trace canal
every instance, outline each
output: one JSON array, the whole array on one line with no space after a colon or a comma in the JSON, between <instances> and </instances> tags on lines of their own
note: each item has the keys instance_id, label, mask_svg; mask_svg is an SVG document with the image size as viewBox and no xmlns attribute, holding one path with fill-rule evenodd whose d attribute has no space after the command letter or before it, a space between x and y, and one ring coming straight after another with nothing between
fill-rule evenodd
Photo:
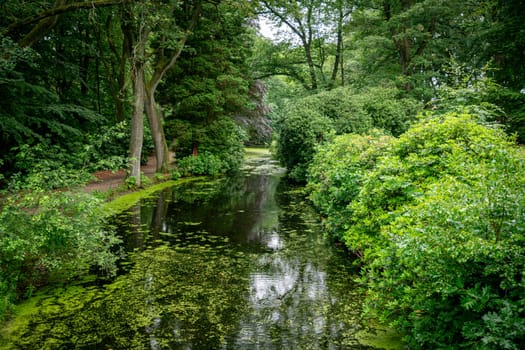
<instances>
[{"instance_id":1,"label":"canal","mask_svg":"<svg viewBox=\"0 0 525 350\"><path fill-rule=\"evenodd\" d=\"M380 349L393 349L397 343L382 331L365 327L359 319L362 297L353 281L357 273L343 250L323 237L317 216L309 206L301 189L290 185L282 179L283 170L263 151L249 157L242 174L221 179L194 181L163 190L139 202L129 210L112 219L111 224L120 232L123 242L116 253L122 254L118 276L109 280L94 276L68 285L50 287L19 306L17 318L10 323L9 338L5 346L9 349Z\"/></svg>"}]
</instances>

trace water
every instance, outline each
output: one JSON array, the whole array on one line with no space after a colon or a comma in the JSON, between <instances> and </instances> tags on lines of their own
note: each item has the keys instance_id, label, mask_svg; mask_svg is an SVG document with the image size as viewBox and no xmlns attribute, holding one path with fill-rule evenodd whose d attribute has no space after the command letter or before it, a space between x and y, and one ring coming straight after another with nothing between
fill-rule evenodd
<instances>
[{"instance_id":1,"label":"water","mask_svg":"<svg viewBox=\"0 0 525 350\"><path fill-rule=\"evenodd\" d=\"M381 338L376 334L364 333L359 319L361 296L353 282L355 274L345 254L323 237L315 214L308 206L301 191L281 181L282 170L264 154L252 158L242 175L211 182L195 182L162 191L153 198L142 201L114 221L124 239L123 248L128 255L121 263L119 276L110 281L94 279L63 287L56 286L21 305L18 318L12 323L7 348L40 349L369 349L370 339Z\"/></svg>"}]
</instances>

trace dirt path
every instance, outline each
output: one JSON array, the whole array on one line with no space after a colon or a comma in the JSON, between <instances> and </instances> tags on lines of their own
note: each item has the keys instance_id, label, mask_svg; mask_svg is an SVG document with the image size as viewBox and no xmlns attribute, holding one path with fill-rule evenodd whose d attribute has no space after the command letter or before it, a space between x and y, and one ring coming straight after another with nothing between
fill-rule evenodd
<instances>
[{"instance_id":1,"label":"dirt path","mask_svg":"<svg viewBox=\"0 0 525 350\"><path fill-rule=\"evenodd\" d=\"M100 191L102 192L117 188L118 187L125 182L126 174L126 170L120 170L115 172L107 170L99 171L93 174L97 179L90 182L85 186L84 191L87 192ZM141 170L145 176L151 177L155 174L156 166L156 160L154 156L150 156L146 165L141 166Z\"/></svg>"}]
</instances>

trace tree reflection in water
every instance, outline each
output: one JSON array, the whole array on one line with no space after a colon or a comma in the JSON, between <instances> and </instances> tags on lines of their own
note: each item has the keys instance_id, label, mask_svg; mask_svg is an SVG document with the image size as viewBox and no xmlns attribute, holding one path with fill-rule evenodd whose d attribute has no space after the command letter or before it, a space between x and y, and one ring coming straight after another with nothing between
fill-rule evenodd
<instances>
[{"instance_id":1,"label":"tree reflection in water","mask_svg":"<svg viewBox=\"0 0 525 350\"><path fill-rule=\"evenodd\" d=\"M155 197L144 201L117 219L129 257L122 263L121 274L112 281L102 281L64 289L56 288L28 303L31 316L17 325L10 336L11 344L16 348L211 349L364 349L355 336L361 327L358 320L361 299L352 282L353 274L346 258L325 240L319 230L319 224L300 191L288 186L279 175L267 171L259 173L250 173L208 183L195 182L163 191Z\"/></svg>"}]
</instances>

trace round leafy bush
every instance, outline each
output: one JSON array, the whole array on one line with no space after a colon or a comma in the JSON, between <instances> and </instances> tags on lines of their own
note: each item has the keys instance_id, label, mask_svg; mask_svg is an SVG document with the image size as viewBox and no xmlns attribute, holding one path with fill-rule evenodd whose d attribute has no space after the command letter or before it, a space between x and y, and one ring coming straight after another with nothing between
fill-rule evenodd
<instances>
[{"instance_id":1,"label":"round leafy bush","mask_svg":"<svg viewBox=\"0 0 525 350\"><path fill-rule=\"evenodd\" d=\"M338 136L332 141L321 146L315 156L308 170L308 182L307 189L310 194L310 199L323 216L326 230L340 240L344 232L348 228L347 219L351 214L347 207L358 194L367 175L375 165L378 157L382 154L393 138L379 131L372 131L369 135L347 134Z\"/></svg>"},{"instance_id":2,"label":"round leafy bush","mask_svg":"<svg viewBox=\"0 0 525 350\"><path fill-rule=\"evenodd\" d=\"M188 156L183 158L178 161L177 166L178 170L182 176L199 175L209 175L214 176L222 173L224 169L223 162L216 156L207 152L205 152L195 156Z\"/></svg>"},{"instance_id":3,"label":"round leafy bush","mask_svg":"<svg viewBox=\"0 0 525 350\"><path fill-rule=\"evenodd\" d=\"M178 121L170 123L168 129L168 133L172 138L176 140L174 147L178 158L180 158L179 165L183 174L188 169L187 173L200 174L216 174L237 171L242 165L244 158L244 142L247 136L243 129L239 126L229 117L220 117L215 120L205 124L198 124L192 125L188 122L182 121ZM193 159L193 152L196 148L199 154L198 159ZM201 168L206 167L205 162L210 163L208 170Z\"/></svg>"},{"instance_id":4,"label":"round leafy bush","mask_svg":"<svg viewBox=\"0 0 525 350\"><path fill-rule=\"evenodd\" d=\"M326 139L331 137L334 131L332 121L315 109L313 105L308 101L302 101L302 103L297 103L293 107L288 109L286 118L283 120L278 141L277 156L288 170L289 177L298 181L303 181L306 177L306 170L315 153L317 146Z\"/></svg>"},{"instance_id":5,"label":"round leafy bush","mask_svg":"<svg viewBox=\"0 0 525 350\"><path fill-rule=\"evenodd\" d=\"M312 200L336 230L350 250L364 258L362 281L367 290L365 313L369 316L398 328L412 349L521 349L525 341L525 163L522 150L499 128L481 124L477 115L447 113L442 116L429 116L421 120L398 138L379 142L377 138L352 135L339 137L321 148L310 168L309 186Z\"/></svg>"},{"instance_id":6,"label":"round leafy bush","mask_svg":"<svg viewBox=\"0 0 525 350\"><path fill-rule=\"evenodd\" d=\"M491 159L481 160L478 165L469 167L476 177L469 181L450 176L444 177L411 205L404 208L403 213L387 226L382 227L382 236L389 243L375 253L376 258L365 272L369 290L367 304L381 318L391 322L405 333L408 343L415 348L482 349L521 349L525 341L525 228L525 162L516 151L500 144L493 150Z\"/></svg>"},{"instance_id":7,"label":"round leafy bush","mask_svg":"<svg viewBox=\"0 0 525 350\"><path fill-rule=\"evenodd\" d=\"M413 99L400 99L398 89L385 87L371 88L360 93L348 88L342 87L299 99L289 103L281 114L281 120L276 126L279 132L277 154L279 158L288 169L290 177L303 182L306 178L306 171L316 151L317 146L327 139L331 139L330 134L336 134L355 133L360 134L369 132L374 128L379 128L392 135L398 135L406 130L415 117L420 104Z\"/></svg>"},{"instance_id":8,"label":"round leafy bush","mask_svg":"<svg viewBox=\"0 0 525 350\"><path fill-rule=\"evenodd\" d=\"M349 205L352 215L348 220L349 229L343 237L351 250L363 256L368 248L374 248L381 243L380 228L388 224L401 215L405 215L404 207L423 195L430 188L447 176L451 176L468 184L477 181L478 173L472 170L481 162L492 161L494 149L511 147L512 143L501 129L480 124L473 115L451 113L444 116L424 118L395 140L367 176L357 196Z\"/></svg>"}]
</instances>

